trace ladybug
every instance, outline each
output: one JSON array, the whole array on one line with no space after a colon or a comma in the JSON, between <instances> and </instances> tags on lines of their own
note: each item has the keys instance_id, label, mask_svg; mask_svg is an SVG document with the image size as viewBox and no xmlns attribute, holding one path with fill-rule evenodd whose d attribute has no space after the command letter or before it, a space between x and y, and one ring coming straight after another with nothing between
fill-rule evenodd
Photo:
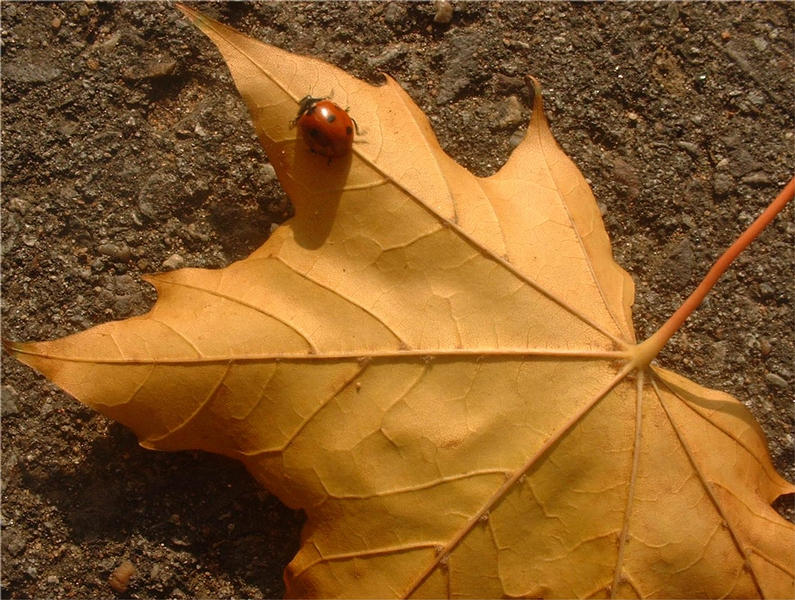
<instances>
[{"instance_id":1,"label":"ladybug","mask_svg":"<svg viewBox=\"0 0 795 600\"><path fill-rule=\"evenodd\" d=\"M291 127L298 126L304 139L312 152L329 158L329 164L332 158L343 157L350 151L353 142L354 130L358 133L358 127L353 119L338 105L325 98L317 98L307 95L299 103L299 109L296 117L291 123Z\"/></svg>"}]
</instances>

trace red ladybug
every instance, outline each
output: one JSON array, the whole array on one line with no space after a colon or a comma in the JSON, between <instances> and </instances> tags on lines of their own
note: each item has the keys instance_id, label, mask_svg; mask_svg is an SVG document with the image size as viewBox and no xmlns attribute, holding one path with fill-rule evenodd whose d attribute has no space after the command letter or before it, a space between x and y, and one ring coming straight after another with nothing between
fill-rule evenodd
<instances>
[{"instance_id":1,"label":"red ladybug","mask_svg":"<svg viewBox=\"0 0 795 600\"><path fill-rule=\"evenodd\" d=\"M354 128L358 129L353 119L339 106L325 98L316 98L308 95L300 101L298 114L290 126L298 126L304 139L312 152L329 158L329 163L332 158L345 156L350 150L353 142Z\"/></svg>"}]
</instances>

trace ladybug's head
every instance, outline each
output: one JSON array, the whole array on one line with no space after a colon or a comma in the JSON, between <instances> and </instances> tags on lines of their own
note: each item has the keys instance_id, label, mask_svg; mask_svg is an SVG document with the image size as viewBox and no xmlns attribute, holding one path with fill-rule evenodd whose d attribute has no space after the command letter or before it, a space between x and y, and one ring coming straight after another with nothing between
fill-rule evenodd
<instances>
[{"instance_id":1,"label":"ladybug's head","mask_svg":"<svg viewBox=\"0 0 795 600\"><path fill-rule=\"evenodd\" d=\"M317 103L325 99L326 98L320 97L312 97L311 95L307 95L299 101L299 107L296 119L300 118L302 115L311 113Z\"/></svg>"}]
</instances>

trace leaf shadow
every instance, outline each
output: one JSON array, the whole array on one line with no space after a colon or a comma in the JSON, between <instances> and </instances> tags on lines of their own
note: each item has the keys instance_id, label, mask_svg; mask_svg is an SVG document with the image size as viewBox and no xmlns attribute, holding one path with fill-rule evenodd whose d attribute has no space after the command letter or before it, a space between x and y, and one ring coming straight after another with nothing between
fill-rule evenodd
<instances>
[{"instance_id":1,"label":"leaf shadow","mask_svg":"<svg viewBox=\"0 0 795 600\"><path fill-rule=\"evenodd\" d=\"M266 597L283 594L282 570L296 552L303 515L286 507L262 489L239 463L227 458L200 452L165 453L149 451L139 446L133 434L118 424L112 424L109 435L94 441L85 461L53 471L36 470L22 473L24 485L46 498L57 507L71 533L72 543L123 542L142 575L142 585L158 585L145 577L152 567L133 540L143 538L147 547L166 546L174 551L190 553L202 568L224 574L231 580L239 579L260 590Z\"/></svg>"},{"instance_id":2,"label":"leaf shadow","mask_svg":"<svg viewBox=\"0 0 795 600\"><path fill-rule=\"evenodd\" d=\"M303 146L295 154L294 162L289 168L292 178L301 184L304 193L290 195L295 209L295 218L292 223L296 242L306 249L316 249L324 244L331 230L348 177L352 163L352 153L348 152L345 156L330 159L312 152ZM312 194L310 190L323 190L321 194Z\"/></svg>"}]
</instances>

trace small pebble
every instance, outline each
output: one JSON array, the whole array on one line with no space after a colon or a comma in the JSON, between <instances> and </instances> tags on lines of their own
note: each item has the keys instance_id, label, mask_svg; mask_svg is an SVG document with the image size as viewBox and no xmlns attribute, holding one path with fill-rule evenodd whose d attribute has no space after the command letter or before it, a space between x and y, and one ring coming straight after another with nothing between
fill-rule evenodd
<instances>
[{"instance_id":1,"label":"small pebble","mask_svg":"<svg viewBox=\"0 0 795 600\"><path fill-rule=\"evenodd\" d=\"M122 70L121 76L125 79L135 81L155 79L163 78L172 75L177 66L177 62L172 59L164 59L162 60L156 60L128 67Z\"/></svg>"},{"instance_id":2,"label":"small pebble","mask_svg":"<svg viewBox=\"0 0 795 600\"><path fill-rule=\"evenodd\" d=\"M626 187L622 191L622 195L630 199L638 198L640 191L640 180L636 169L631 165L620 157L616 157L613 162L613 175L618 183Z\"/></svg>"},{"instance_id":3,"label":"small pebble","mask_svg":"<svg viewBox=\"0 0 795 600\"><path fill-rule=\"evenodd\" d=\"M507 96L518 91L524 91L525 87L524 80L518 77L513 77L505 75L501 73L497 73L492 77L494 91L501 96Z\"/></svg>"},{"instance_id":4,"label":"small pebble","mask_svg":"<svg viewBox=\"0 0 795 600\"><path fill-rule=\"evenodd\" d=\"M61 27L62 21L61 17L57 16L52 19L51 23L51 27L56 30L57 30Z\"/></svg>"},{"instance_id":5,"label":"small pebble","mask_svg":"<svg viewBox=\"0 0 795 600\"><path fill-rule=\"evenodd\" d=\"M128 560L124 560L110 575L108 581L111 588L117 593L121 594L127 591L131 577L137 572L132 562Z\"/></svg>"},{"instance_id":6,"label":"small pebble","mask_svg":"<svg viewBox=\"0 0 795 600\"><path fill-rule=\"evenodd\" d=\"M119 245L110 243L100 245L97 249L99 253L109 257L116 261L125 262L131 259L131 251L125 244Z\"/></svg>"},{"instance_id":7,"label":"small pebble","mask_svg":"<svg viewBox=\"0 0 795 600\"><path fill-rule=\"evenodd\" d=\"M181 255L177 254L173 254L163 262L162 266L167 269L176 269L181 268L184 264L185 260Z\"/></svg>"},{"instance_id":8,"label":"small pebble","mask_svg":"<svg viewBox=\"0 0 795 600\"><path fill-rule=\"evenodd\" d=\"M503 128L513 128L524 122L522 111L522 106L519 100L515 95L512 95L497 105L496 110L497 115L495 120L498 127Z\"/></svg>"},{"instance_id":9,"label":"small pebble","mask_svg":"<svg viewBox=\"0 0 795 600\"><path fill-rule=\"evenodd\" d=\"M774 297L776 293L776 289L770 284L764 281L759 287L759 292L761 297L768 300Z\"/></svg>"},{"instance_id":10,"label":"small pebble","mask_svg":"<svg viewBox=\"0 0 795 600\"><path fill-rule=\"evenodd\" d=\"M725 173L720 172L715 174L713 181L713 187L715 195L721 197L726 195L733 189L734 185L732 177Z\"/></svg>"},{"instance_id":11,"label":"small pebble","mask_svg":"<svg viewBox=\"0 0 795 600\"><path fill-rule=\"evenodd\" d=\"M406 17L406 10L400 2L390 2L387 6L384 12L384 19L387 24L392 25L396 25L404 21Z\"/></svg>"},{"instance_id":12,"label":"small pebble","mask_svg":"<svg viewBox=\"0 0 795 600\"><path fill-rule=\"evenodd\" d=\"M747 94L746 98L750 103L759 108L763 107L766 102L766 97L763 92L757 90L753 90Z\"/></svg>"},{"instance_id":13,"label":"small pebble","mask_svg":"<svg viewBox=\"0 0 795 600\"><path fill-rule=\"evenodd\" d=\"M507 48L521 50L529 50L531 46L526 42L509 38L503 38L502 42Z\"/></svg>"},{"instance_id":14,"label":"small pebble","mask_svg":"<svg viewBox=\"0 0 795 600\"><path fill-rule=\"evenodd\" d=\"M51 575L46 578L46 582L49 584L58 584L59 580L58 576L52 575Z\"/></svg>"},{"instance_id":15,"label":"small pebble","mask_svg":"<svg viewBox=\"0 0 795 600\"><path fill-rule=\"evenodd\" d=\"M139 196L138 207L141 215L145 217L153 220L157 218L157 211L152 203L146 199L140 198Z\"/></svg>"},{"instance_id":16,"label":"small pebble","mask_svg":"<svg viewBox=\"0 0 795 600\"><path fill-rule=\"evenodd\" d=\"M200 231L195 223L191 223L181 232L182 237L186 238L200 241L205 242L209 241L210 237L207 233Z\"/></svg>"},{"instance_id":17,"label":"small pebble","mask_svg":"<svg viewBox=\"0 0 795 600\"><path fill-rule=\"evenodd\" d=\"M755 185L759 185L768 184L771 182L770 177L766 173L761 171L757 171L749 174L742 177L741 180L744 183Z\"/></svg>"},{"instance_id":18,"label":"small pebble","mask_svg":"<svg viewBox=\"0 0 795 600\"><path fill-rule=\"evenodd\" d=\"M12 416L18 414L19 412L16 402L18 395L16 389L9 385L3 385L0 389L0 415L3 417Z\"/></svg>"},{"instance_id":19,"label":"small pebble","mask_svg":"<svg viewBox=\"0 0 795 600\"><path fill-rule=\"evenodd\" d=\"M5 206L10 210L19 214L23 215L27 214L30 207L30 203L18 197L16 197L9 199Z\"/></svg>"},{"instance_id":20,"label":"small pebble","mask_svg":"<svg viewBox=\"0 0 795 600\"><path fill-rule=\"evenodd\" d=\"M271 163L263 163L261 167L262 176L265 182L268 183L276 179L276 173L275 169Z\"/></svg>"},{"instance_id":21,"label":"small pebble","mask_svg":"<svg viewBox=\"0 0 795 600\"><path fill-rule=\"evenodd\" d=\"M436 0L434 4L436 11L433 21L440 24L447 24L452 20L453 14L453 8L452 3L448 0Z\"/></svg>"},{"instance_id":22,"label":"small pebble","mask_svg":"<svg viewBox=\"0 0 795 600\"><path fill-rule=\"evenodd\" d=\"M5 538L4 541L7 552L14 556L18 556L23 552L27 545L27 541L22 535L18 535L13 529L10 533L4 533Z\"/></svg>"},{"instance_id":23,"label":"small pebble","mask_svg":"<svg viewBox=\"0 0 795 600\"><path fill-rule=\"evenodd\" d=\"M176 537L172 537L171 539L171 543L176 546L181 547L188 547L192 544L187 540L182 538Z\"/></svg>"},{"instance_id":24,"label":"small pebble","mask_svg":"<svg viewBox=\"0 0 795 600\"><path fill-rule=\"evenodd\" d=\"M698 156L700 151L698 145L694 143L690 142L682 141L677 142L677 146L683 149L694 158Z\"/></svg>"},{"instance_id":25,"label":"small pebble","mask_svg":"<svg viewBox=\"0 0 795 600\"><path fill-rule=\"evenodd\" d=\"M772 385L779 388L787 388L789 385L785 379L778 375L774 373L769 373L765 375L766 381Z\"/></svg>"},{"instance_id":26,"label":"small pebble","mask_svg":"<svg viewBox=\"0 0 795 600\"><path fill-rule=\"evenodd\" d=\"M380 68L401 58L406 55L407 51L401 44L396 46L388 47L382 53L376 57L367 60L371 66Z\"/></svg>"}]
</instances>

